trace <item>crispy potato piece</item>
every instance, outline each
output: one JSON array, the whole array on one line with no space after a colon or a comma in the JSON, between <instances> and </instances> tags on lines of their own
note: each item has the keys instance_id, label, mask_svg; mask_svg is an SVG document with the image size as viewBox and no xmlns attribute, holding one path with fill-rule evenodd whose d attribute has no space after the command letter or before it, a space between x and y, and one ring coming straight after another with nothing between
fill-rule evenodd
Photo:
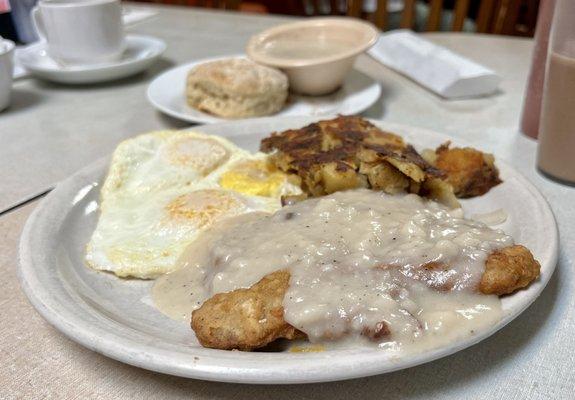
<instances>
[{"instance_id":1,"label":"crispy potato piece","mask_svg":"<svg viewBox=\"0 0 575 400\"><path fill-rule=\"evenodd\" d=\"M405 192L410 184L410 180L395 168L386 163L362 163L359 170L360 173L366 175L370 186L374 189L383 191L390 194Z\"/></svg>"},{"instance_id":2,"label":"crispy potato piece","mask_svg":"<svg viewBox=\"0 0 575 400\"><path fill-rule=\"evenodd\" d=\"M432 161L435 166L447 174L447 181L453 186L455 194L458 198L463 198L479 196L485 194L493 187L502 182L499 177L499 172L494 163L494 156L475 149L467 147L463 148L449 148L451 143L447 142L436 149L434 160L427 160Z\"/></svg>"},{"instance_id":3,"label":"crispy potato piece","mask_svg":"<svg viewBox=\"0 0 575 400\"><path fill-rule=\"evenodd\" d=\"M453 187L447 182L442 179L436 178L430 178L425 181L422 185L419 193L427 197L444 204L451 208L455 208L460 207L459 203L456 198L454 192Z\"/></svg>"},{"instance_id":4,"label":"crispy potato piece","mask_svg":"<svg viewBox=\"0 0 575 400\"><path fill-rule=\"evenodd\" d=\"M522 245L514 245L494 252L487 258L485 271L480 282L479 289L483 294L490 294L503 295L512 293L517 290L525 287L540 276L540 264L534 258L530 251Z\"/></svg>"},{"instance_id":5,"label":"crispy potato piece","mask_svg":"<svg viewBox=\"0 0 575 400\"><path fill-rule=\"evenodd\" d=\"M411 161L407 161L393 157L387 157L385 160L399 171L416 182L419 183L423 182L426 178L426 174L421 168L421 167Z\"/></svg>"},{"instance_id":6,"label":"crispy potato piece","mask_svg":"<svg viewBox=\"0 0 575 400\"><path fill-rule=\"evenodd\" d=\"M205 347L221 349L235 349L247 351L262 347L280 338L293 339L305 335L284 321L283 314L283 298L289 284L290 275L288 271L278 271L268 275L248 289L240 289L227 293L216 294L205 302L199 309L193 311L191 325L200 343Z\"/></svg>"},{"instance_id":7,"label":"crispy potato piece","mask_svg":"<svg viewBox=\"0 0 575 400\"><path fill-rule=\"evenodd\" d=\"M322 178L321 178L326 194L330 194L339 191L363 187L366 187L365 179L358 175L352 170L348 168L341 168L335 163L328 163L321 168Z\"/></svg>"}]
</instances>

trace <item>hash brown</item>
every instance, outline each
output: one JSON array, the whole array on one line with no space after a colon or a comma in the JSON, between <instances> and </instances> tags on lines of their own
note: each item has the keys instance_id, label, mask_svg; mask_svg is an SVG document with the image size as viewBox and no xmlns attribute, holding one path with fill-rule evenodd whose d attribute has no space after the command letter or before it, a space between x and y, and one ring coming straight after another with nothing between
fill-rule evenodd
<instances>
[{"instance_id":1,"label":"hash brown","mask_svg":"<svg viewBox=\"0 0 575 400\"><path fill-rule=\"evenodd\" d=\"M449 184L444 181L445 173L430 164L410 145L399 136L382 130L363 118L354 116L340 116L335 119L320 121L301 128L274 133L261 141L261 151L272 154L271 160L280 170L297 176L300 180L302 190L312 197L322 196L341 190L360 188L370 188L392 194L403 192L416 193L439 201L451 207L455 207L459 205Z\"/></svg>"}]
</instances>

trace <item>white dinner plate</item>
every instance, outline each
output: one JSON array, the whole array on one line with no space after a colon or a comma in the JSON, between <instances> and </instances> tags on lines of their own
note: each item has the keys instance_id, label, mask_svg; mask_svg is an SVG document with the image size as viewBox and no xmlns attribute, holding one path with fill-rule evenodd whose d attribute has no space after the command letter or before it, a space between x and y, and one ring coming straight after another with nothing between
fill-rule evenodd
<instances>
[{"instance_id":1,"label":"white dinner plate","mask_svg":"<svg viewBox=\"0 0 575 400\"><path fill-rule=\"evenodd\" d=\"M277 117L300 116L314 116L318 117L337 114L352 115L363 112L375 103L381 95L381 87L375 80L357 70L353 69L345 80L341 88L332 94L324 96L305 96L290 94L286 106L273 116ZM220 118L195 109L187 105L185 92L187 73L195 66L207 62L229 57L246 57L242 55L234 55L200 60L176 67L163 73L153 80L148 87L147 96L151 104L160 111L175 118L189 122L207 124L230 121L230 119Z\"/></svg>"},{"instance_id":2,"label":"white dinner plate","mask_svg":"<svg viewBox=\"0 0 575 400\"><path fill-rule=\"evenodd\" d=\"M24 48L19 54L19 60L26 69L34 76L51 81L69 84L88 84L114 80L129 76L145 70L150 66L162 55L166 48L165 42L154 37L138 35L126 35L126 49L120 60L96 65L76 66L70 66L59 64L47 54L45 41Z\"/></svg>"},{"instance_id":3,"label":"white dinner plate","mask_svg":"<svg viewBox=\"0 0 575 400\"><path fill-rule=\"evenodd\" d=\"M536 188L514 169L497 160L503 182L484 196L462 201L466 215L491 211L503 208L508 214L508 219L501 227L518 242L528 247L541 264L541 278L526 289L502 298L503 317L499 323L468 337L439 348L415 355L392 356L383 349L339 349L315 353L245 352L208 349L200 346L188 324L171 320L155 309L150 300L151 281L127 280L90 269L84 264L84 249L98 218L99 189L107 171L108 159L103 159L62 182L37 207L27 222L20 243L20 279L25 292L38 311L52 324L66 335L90 349L126 363L165 373L193 378L229 382L280 384L329 381L368 376L406 368L446 356L483 340L514 319L538 297L552 275L558 255L558 237L555 221L548 205ZM207 133L222 135L248 150L257 150L261 139L273 131L301 127L314 119L301 118L268 118L211 125L196 128ZM419 148L436 146L450 139L456 144L465 144L432 131L380 122L375 122L383 129L400 133Z\"/></svg>"}]
</instances>

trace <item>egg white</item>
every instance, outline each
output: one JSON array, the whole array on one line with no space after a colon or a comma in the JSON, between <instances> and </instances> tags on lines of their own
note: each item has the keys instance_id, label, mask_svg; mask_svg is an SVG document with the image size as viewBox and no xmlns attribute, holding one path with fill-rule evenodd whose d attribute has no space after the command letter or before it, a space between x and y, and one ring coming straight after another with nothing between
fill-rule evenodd
<instances>
[{"instance_id":1,"label":"egg white","mask_svg":"<svg viewBox=\"0 0 575 400\"><path fill-rule=\"evenodd\" d=\"M218 168L227 163L247 157L249 153L223 138L190 131L157 131L138 136L124 141L118 145L113 155L108 174L102 189L101 196L102 203L120 197L132 197L166 190L177 187L191 186Z\"/></svg>"},{"instance_id":2,"label":"egg white","mask_svg":"<svg viewBox=\"0 0 575 400\"><path fill-rule=\"evenodd\" d=\"M217 220L231 216L257 211L272 213L281 207L280 196L301 193L299 186L291 181L282 173L270 170L267 163L267 155L261 153L253 154L239 148L224 138L186 131L162 131L141 135L121 143L114 153L109 170L101 191L100 216L95 230L87 246L86 261L94 269L112 272L119 276L150 279L175 270L179 256L201 233Z\"/></svg>"}]
</instances>

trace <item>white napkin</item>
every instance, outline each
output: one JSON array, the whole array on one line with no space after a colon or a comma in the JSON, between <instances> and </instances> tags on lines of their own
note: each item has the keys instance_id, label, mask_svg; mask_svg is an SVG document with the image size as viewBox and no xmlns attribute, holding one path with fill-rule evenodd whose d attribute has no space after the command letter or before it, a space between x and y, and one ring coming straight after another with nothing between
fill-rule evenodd
<instances>
[{"instance_id":1,"label":"white napkin","mask_svg":"<svg viewBox=\"0 0 575 400\"><path fill-rule=\"evenodd\" d=\"M396 30L381 35L378 41L368 52L376 60L410 78L426 88L445 98L451 99L456 98L482 96L496 92L501 79L495 72L445 48L434 44L426 40L409 30Z\"/></svg>"}]
</instances>

